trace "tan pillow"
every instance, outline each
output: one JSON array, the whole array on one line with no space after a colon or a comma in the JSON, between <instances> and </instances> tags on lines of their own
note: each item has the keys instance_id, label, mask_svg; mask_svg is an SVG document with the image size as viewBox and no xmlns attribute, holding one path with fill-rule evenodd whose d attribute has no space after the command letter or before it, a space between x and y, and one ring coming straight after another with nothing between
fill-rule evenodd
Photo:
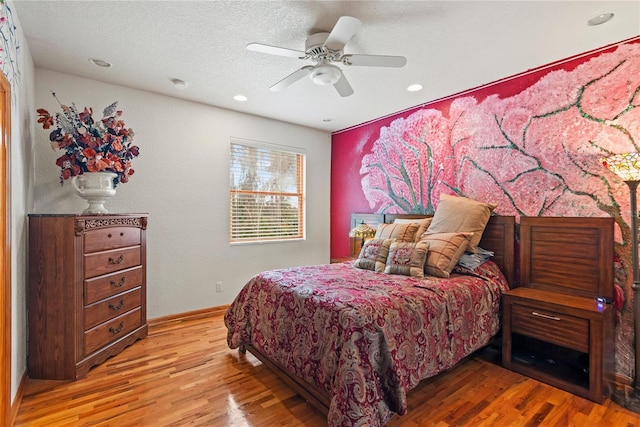
<instances>
[{"instance_id":1,"label":"tan pillow","mask_svg":"<svg viewBox=\"0 0 640 427\"><path fill-rule=\"evenodd\" d=\"M426 241L414 242L406 242L394 241L390 247L385 269L384 272L387 274L395 274L404 275L421 278L424 277L424 266L428 251L429 246Z\"/></svg>"},{"instance_id":2,"label":"tan pillow","mask_svg":"<svg viewBox=\"0 0 640 427\"><path fill-rule=\"evenodd\" d=\"M433 217L430 217L422 219L398 218L394 219L394 224L398 224L415 223L419 225L419 227L415 235L414 240L415 242L419 241L422 235L428 228L432 221Z\"/></svg>"},{"instance_id":3,"label":"tan pillow","mask_svg":"<svg viewBox=\"0 0 640 427\"><path fill-rule=\"evenodd\" d=\"M378 272L384 272L389 250L392 240L390 239L369 239L364 244L359 255L359 258L353 263L356 268L371 270Z\"/></svg>"},{"instance_id":4,"label":"tan pillow","mask_svg":"<svg viewBox=\"0 0 640 427\"><path fill-rule=\"evenodd\" d=\"M374 239L387 239L398 240L408 242L415 242L415 234L419 227L419 225L415 223L409 223L407 224L379 224Z\"/></svg>"},{"instance_id":5,"label":"tan pillow","mask_svg":"<svg viewBox=\"0 0 640 427\"><path fill-rule=\"evenodd\" d=\"M474 232L467 250L475 253L482 236L484 230L492 212L498 205L480 202L472 199L445 194L441 194L439 204L434 215L433 220L426 232L431 233Z\"/></svg>"},{"instance_id":6,"label":"tan pillow","mask_svg":"<svg viewBox=\"0 0 640 427\"><path fill-rule=\"evenodd\" d=\"M467 247L471 238L473 237L473 233L437 233L431 234L428 232L422 235L422 241L428 242L429 246L429 251L425 263L424 269L427 274L438 277L449 278L450 274Z\"/></svg>"}]
</instances>

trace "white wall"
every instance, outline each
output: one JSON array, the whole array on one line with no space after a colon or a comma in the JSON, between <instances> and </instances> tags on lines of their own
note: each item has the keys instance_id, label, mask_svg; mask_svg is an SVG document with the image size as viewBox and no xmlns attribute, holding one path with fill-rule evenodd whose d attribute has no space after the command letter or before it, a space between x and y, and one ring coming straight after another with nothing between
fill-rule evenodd
<instances>
[{"instance_id":1,"label":"white wall","mask_svg":"<svg viewBox=\"0 0 640 427\"><path fill-rule=\"evenodd\" d=\"M34 77L34 65L17 17L13 14L8 21L11 26L15 26L15 32L10 33L16 37L18 49L14 52L4 44L5 48L2 54L3 61L14 60L12 69L15 73L8 73L7 77L11 83L12 96L10 156L11 180L11 299L12 344L11 353L11 399L14 400L23 376L26 370L27 344L26 284L27 268L26 258L27 254L27 229L26 214L33 208L33 125L35 114L33 99ZM17 52L17 58L12 55ZM8 45L12 44L10 39Z\"/></svg>"},{"instance_id":2,"label":"white wall","mask_svg":"<svg viewBox=\"0 0 640 427\"><path fill-rule=\"evenodd\" d=\"M128 183L119 185L116 196L104 205L112 212L149 212L147 265L148 301L148 317L151 318L230 303L250 277L263 270L299 265L329 263L330 189L330 134L325 132L128 88L98 82L37 68L35 98L36 108L46 108L52 113L60 109L50 92L54 91L63 104L75 102L78 108L94 107L94 118L102 117L102 110L113 101L118 101L125 123L136 131L134 140L142 154L131 163L136 171ZM228 156L230 136L303 148L307 155L307 237L305 241L256 245L230 246L228 194L229 182ZM34 200L36 213L80 213L87 204L74 194L69 181L59 186L59 171L54 161L62 152L50 149L48 132L38 127L35 131L36 151ZM214 284L219 281L223 283L223 292L216 293Z\"/></svg>"}]
</instances>

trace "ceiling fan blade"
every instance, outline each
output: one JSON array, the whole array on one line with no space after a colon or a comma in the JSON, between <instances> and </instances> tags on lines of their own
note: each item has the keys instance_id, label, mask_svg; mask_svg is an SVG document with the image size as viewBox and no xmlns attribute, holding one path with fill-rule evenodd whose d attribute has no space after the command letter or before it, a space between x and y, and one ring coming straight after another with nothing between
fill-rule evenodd
<instances>
[{"instance_id":1,"label":"ceiling fan blade","mask_svg":"<svg viewBox=\"0 0 640 427\"><path fill-rule=\"evenodd\" d=\"M344 74L345 73L341 73L341 77L340 78L334 85L335 88L341 97L346 97L351 95L355 92L351 86L347 80Z\"/></svg>"},{"instance_id":2,"label":"ceiling fan blade","mask_svg":"<svg viewBox=\"0 0 640 427\"><path fill-rule=\"evenodd\" d=\"M294 58L301 58L305 56L305 52L291 49L273 46L263 44L259 43L251 43L246 46L247 50L258 52L281 56L289 57Z\"/></svg>"},{"instance_id":3,"label":"ceiling fan blade","mask_svg":"<svg viewBox=\"0 0 640 427\"><path fill-rule=\"evenodd\" d=\"M371 55L370 55L357 54L353 55L343 55L342 60L343 64L351 66L366 66L389 67L403 67L407 62L406 58L402 56Z\"/></svg>"},{"instance_id":4,"label":"ceiling fan blade","mask_svg":"<svg viewBox=\"0 0 640 427\"><path fill-rule=\"evenodd\" d=\"M275 84L270 87L270 91L279 91L288 87L297 81L309 74L309 73L313 68L313 66L306 66L297 70L291 74Z\"/></svg>"},{"instance_id":5,"label":"ceiling fan blade","mask_svg":"<svg viewBox=\"0 0 640 427\"><path fill-rule=\"evenodd\" d=\"M331 50L342 50L348 41L350 40L361 25L361 21L356 18L349 16L342 16L338 20L333 29L327 38L324 44L325 47Z\"/></svg>"}]
</instances>

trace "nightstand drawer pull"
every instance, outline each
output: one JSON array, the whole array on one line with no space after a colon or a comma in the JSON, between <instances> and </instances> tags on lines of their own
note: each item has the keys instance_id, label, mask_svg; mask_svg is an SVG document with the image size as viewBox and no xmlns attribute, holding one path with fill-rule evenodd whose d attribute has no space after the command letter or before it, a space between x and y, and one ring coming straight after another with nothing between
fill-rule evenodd
<instances>
[{"instance_id":1,"label":"nightstand drawer pull","mask_svg":"<svg viewBox=\"0 0 640 427\"><path fill-rule=\"evenodd\" d=\"M561 318L553 316L551 316L543 314L533 311L531 314L535 316L536 316L551 320L560 321L561 319Z\"/></svg>"}]
</instances>

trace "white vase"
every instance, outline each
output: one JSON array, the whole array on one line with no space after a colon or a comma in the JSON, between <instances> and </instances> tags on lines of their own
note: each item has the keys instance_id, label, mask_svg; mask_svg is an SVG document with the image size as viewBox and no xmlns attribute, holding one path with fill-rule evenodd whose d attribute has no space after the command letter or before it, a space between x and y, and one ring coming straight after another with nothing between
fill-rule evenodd
<instances>
[{"instance_id":1,"label":"white vase","mask_svg":"<svg viewBox=\"0 0 640 427\"><path fill-rule=\"evenodd\" d=\"M108 213L108 210L103 206L108 198L113 197L116 193L114 186L114 179L118 174L111 172L86 172L81 175L72 177L71 181L78 195L89 203L89 207L82 212L84 214L101 214Z\"/></svg>"}]
</instances>

